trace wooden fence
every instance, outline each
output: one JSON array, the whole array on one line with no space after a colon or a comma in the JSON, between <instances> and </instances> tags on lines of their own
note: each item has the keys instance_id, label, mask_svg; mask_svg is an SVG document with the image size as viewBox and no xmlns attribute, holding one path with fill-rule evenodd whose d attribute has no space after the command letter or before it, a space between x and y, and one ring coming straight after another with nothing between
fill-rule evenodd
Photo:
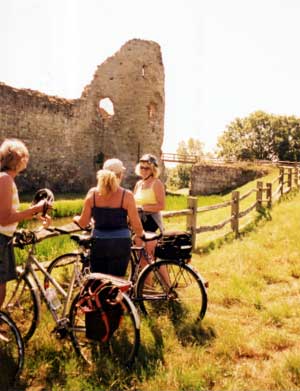
<instances>
[{"instance_id":1,"label":"wooden fence","mask_svg":"<svg viewBox=\"0 0 300 391\"><path fill-rule=\"evenodd\" d=\"M209 206L202 207L198 207L197 202L197 197L188 197L187 204L187 209L175 211L166 211L162 212L163 217L168 218L183 216L187 216L186 225L186 230L192 233L193 250L195 248L196 240L196 235L205 232L220 230L228 224L231 224L231 229L237 237L240 231L240 219L248 214L253 210L260 211L262 207L271 208L273 204L279 200L283 195L289 192L294 188L299 188L300 184L299 175L299 166L295 164L292 165L283 165L279 166L279 175L271 182L265 183L262 181L258 181L256 187L241 195L239 191L233 191L231 194L231 200L221 203ZM197 214L231 206L229 217L217 224L197 227ZM255 201L245 209L241 211L241 201L247 199L252 193L256 193Z\"/></svg>"}]
</instances>

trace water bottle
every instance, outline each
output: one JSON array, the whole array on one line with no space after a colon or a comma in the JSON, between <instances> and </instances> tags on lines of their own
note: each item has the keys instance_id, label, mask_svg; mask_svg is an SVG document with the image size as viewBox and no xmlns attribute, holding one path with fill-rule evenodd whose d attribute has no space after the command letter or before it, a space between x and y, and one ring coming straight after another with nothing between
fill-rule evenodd
<instances>
[{"instance_id":1,"label":"water bottle","mask_svg":"<svg viewBox=\"0 0 300 391\"><path fill-rule=\"evenodd\" d=\"M46 289L46 297L48 300L52 309L55 310L57 310L61 305L61 303L56 293L56 291L54 288L50 287Z\"/></svg>"}]
</instances>

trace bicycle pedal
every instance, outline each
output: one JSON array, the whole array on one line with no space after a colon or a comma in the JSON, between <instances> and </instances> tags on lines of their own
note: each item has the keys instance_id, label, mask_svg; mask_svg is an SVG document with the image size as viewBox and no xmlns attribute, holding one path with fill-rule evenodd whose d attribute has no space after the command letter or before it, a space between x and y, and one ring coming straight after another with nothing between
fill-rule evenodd
<instances>
[{"instance_id":1,"label":"bicycle pedal","mask_svg":"<svg viewBox=\"0 0 300 391\"><path fill-rule=\"evenodd\" d=\"M63 339L67 337L68 336L68 332L66 328L64 327L55 327L52 331L51 333L56 335L55 336L59 339Z\"/></svg>"}]
</instances>

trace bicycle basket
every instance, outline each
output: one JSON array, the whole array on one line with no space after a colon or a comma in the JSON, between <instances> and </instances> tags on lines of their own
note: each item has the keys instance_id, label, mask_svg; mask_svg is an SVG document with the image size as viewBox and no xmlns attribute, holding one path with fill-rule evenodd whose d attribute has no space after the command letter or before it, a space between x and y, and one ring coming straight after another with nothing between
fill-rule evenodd
<instances>
[{"instance_id":1,"label":"bicycle basket","mask_svg":"<svg viewBox=\"0 0 300 391\"><path fill-rule=\"evenodd\" d=\"M159 241L155 249L155 257L163 259L173 259L188 260L191 258L192 248L192 237L190 233L183 231L174 231L170 232L165 232L162 237Z\"/></svg>"},{"instance_id":2,"label":"bicycle basket","mask_svg":"<svg viewBox=\"0 0 300 391\"><path fill-rule=\"evenodd\" d=\"M104 282L98 279L89 279L83 287L80 293L79 299L77 304L85 314L86 337L90 339L105 342L111 337L114 332L119 326L123 316L122 293L119 288L108 282Z\"/></svg>"}]
</instances>

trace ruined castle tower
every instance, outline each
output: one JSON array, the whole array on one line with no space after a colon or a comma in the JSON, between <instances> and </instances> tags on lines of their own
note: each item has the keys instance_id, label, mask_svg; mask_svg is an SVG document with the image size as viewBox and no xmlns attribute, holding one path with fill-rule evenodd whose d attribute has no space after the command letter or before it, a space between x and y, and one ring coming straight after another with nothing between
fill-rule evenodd
<instances>
[{"instance_id":1,"label":"ruined castle tower","mask_svg":"<svg viewBox=\"0 0 300 391\"><path fill-rule=\"evenodd\" d=\"M106 158L117 157L123 161L127 169L124 184L129 188L135 180L134 169L139 156L144 153L153 153L160 158L163 139L165 98L164 97L164 71L160 47L156 42L134 39L122 46L120 50L98 67L90 84L86 86L80 98L71 100L51 96L27 89L15 89L0 82L0 142L7 137L16 137L24 141L30 152L30 160L28 168L18 179L18 185L21 191L32 191L42 187L50 187L53 191L60 192L70 191L79 192L85 191L96 182L96 172ZM114 109L109 113L100 103L108 101Z\"/></svg>"}]
</instances>

